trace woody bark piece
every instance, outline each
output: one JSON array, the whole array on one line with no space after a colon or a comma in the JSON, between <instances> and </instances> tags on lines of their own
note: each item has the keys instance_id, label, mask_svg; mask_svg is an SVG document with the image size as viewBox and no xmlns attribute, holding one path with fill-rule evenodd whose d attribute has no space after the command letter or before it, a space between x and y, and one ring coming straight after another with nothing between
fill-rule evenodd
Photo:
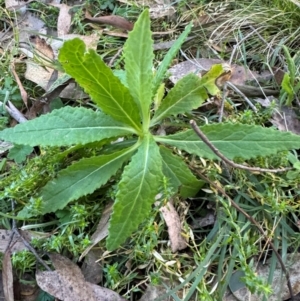
<instances>
[{"instance_id":1,"label":"woody bark piece","mask_svg":"<svg viewBox=\"0 0 300 301\"><path fill-rule=\"evenodd\" d=\"M169 202L164 206L160 209L160 210L166 223L168 228L168 232L171 244L171 248L172 252L175 252L179 250L185 249L187 246L187 242L182 235L181 232L182 231L180 219L178 214L173 205Z\"/></svg>"},{"instance_id":2,"label":"woody bark piece","mask_svg":"<svg viewBox=\"0 0 300 301\"><path fill-rule=\"evenodd\" d=\"M4 255L3 260L3 268L2 272L3 286L4 296L6 301L14 301L13 281L13 276L11 258L11 251L9 250L7 250Z\"/></svg>"}]
</instances>

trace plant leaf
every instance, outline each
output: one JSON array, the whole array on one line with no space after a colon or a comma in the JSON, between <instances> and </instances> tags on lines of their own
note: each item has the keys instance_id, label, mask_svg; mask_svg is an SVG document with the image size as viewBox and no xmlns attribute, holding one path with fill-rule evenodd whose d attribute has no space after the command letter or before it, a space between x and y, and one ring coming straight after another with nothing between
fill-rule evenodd
<instances>
[{"instance_id":1,"label":"plant leaf","mask_svg":"<svg viewBox=\"0 0 300 301\"><path fill-rule=\"evenodd\" d=\"M176 190L181 184L180 195L185 198L195 196L195 195L203 185L205 183L202 181L197 179L192 173L188 166L184 162L181 158L173 154L172 151L163 146L160 146L160 153L162 157L163 168L163 172L165 176L169 178L170 182Z\"/></svg>"},{"instance_id":2,"label":"plant leaf","mask_svg":"<svg viewBox=\"0 0 300 301\"><path fill-rule=\"evenodd\" d=\"M165 56L158 69L156 72L153 83L153 95L155 95L157 91L165 76L167 70L170 65L172 60L184 42L191 30L192 26L192 21L185 29L178 38L169 50Z\"/></svg>"},{"instance_id":3,"label":"plant leaf","mask_svg":"<svg viewBox=\"0 0 300 301\"><path fill-rule=\"evenodd\" d=\"M239 124L225 124L221 123L217 124L206 125L200 128L213 145L224 155L231 160L236 157L240 157L244 159L248 159L260 156L266 156L274 154L280 151L300 148L300 136L287 132L282 132L269 128L264 128L259 126ZM166 136L156 136L154 137L156 141L168 144L184 150L192 154L211 159L219 159L197 135L192 129L172 135Z\"/></svg>"},{"instance_id":4,"label":"plant leaf","mask_svg":"<svg viewBox=\"0 0 300 301\"><path fill-rule=\"evenodd\" d=\"M34 149L30 146L26 145L20 145L16 144L10 149L8 154L7 156L8 158L13 160L17 163L21 163L25 161L27 156L31 154Z\"/></svg>"},{"instance_id":5,"label":"plant leaf","mask_svg":"<svg viewBox=\"0 0 300 301\"><path fill-rule=\"evenodd\" d=\"M149 110L152 98L153 60L154 59L152 34L150 28L150 23L149 10L145 9L135 24L133 30L129 33L128 38L124 46L124 50L123 51L125 59L126 81L128 87L133 98L139 107L142 114L142 120L149 119Z\"/></svg>"},{"instance_id":6,"label":"plant leaf","mask_svg":"<svg viewBox=\"0 0 300 301\"><path fill-rule=\"evenodd\" d=\"M223 73L223 69L221 65L215 65L201 78L193 73L189 74L177 82L175 86L170 91L157 110L151 121L151 125L155 124L160 120L166 117L173 115L182 114L190 111L198 107L208 98L207 89L211 95L216 95L219 91L218 87L215 84L216 79Z\"/></svg>"},{"instance_id":7,"label":"plant leaf","mask_svg":"<svg viewBox=\"0 0 300 301\"><path fill-rule=\"evenodd\" d=\"M134 101L128 90L113 73L111 69L106 65L98 54L94 50L90 49L86 52L85 43L78 38L65 42L59 53L59 60L66 72L74 78L84 89L86 93L90 95L93 101L107 114L115 119L132 127L138 132L141 127L138 107Z\"/></svg>"},{"instance_id":8,"label":"plant leaf","mask_svg":"<svg viewBox=\"0 0 300 301\"><path fill-rule=\"evenodd\" d=\"M286 101L287 105L290 105L293 99L294 95L293 87L292 87L290 75L287 73L285 73L282 81L281 86L282 90L287 93L287 99Z\"/></svg>"},{"instance_id":9,"label":"plant leaf","mask_svg":"<svg viewBox=\"0 0 300 301\"><path fill-rule=\"evenodd\" d=\"M105 138L115 137L134 133L134 130L128 126L126 127L121 124L102 112L96 112L90 109L82 108L75 108L67 106L32 120L4 130L0 132L0 139L1 139L19 144L34 146L38 145L51 146L58 146L76 144L84 144L101 140Z\"/></svg>"},{"instance_id":10,"label":"plant leaf","mask_svg":"<svg viewBox=\"0 0 300 301\"><path fill-rule=\"evenodd\" d=\"M70 201L78 199L80 197L91 193L103 185L114 175L124 162L128 160L137 146L132 147L112 154L88 158L84 158L58 173L57 178L47 183L45 187L41 189L41 194L43 202L42 207L42 214L53 212L59 209L63 209Z\"/></svg>"},{"instance_id":11,"label":"plant leaf","mask_svg":"<svg viewBox=\"0 0 300 301\"><path fill-rule=\"evenodd\" d=\"M158 147L150 134L144 136L141 144L137 152L132 158L131 162L125 167L122 177L118 187L118 191L115 202L109 228L109 235L107 239L107 247L110 251L116 249L133 231L137 229L139 224L146 219L155 200L155 196L158 192L158 189L163 176L162 173L162 162Z\"/></svg>"}]
</instances>

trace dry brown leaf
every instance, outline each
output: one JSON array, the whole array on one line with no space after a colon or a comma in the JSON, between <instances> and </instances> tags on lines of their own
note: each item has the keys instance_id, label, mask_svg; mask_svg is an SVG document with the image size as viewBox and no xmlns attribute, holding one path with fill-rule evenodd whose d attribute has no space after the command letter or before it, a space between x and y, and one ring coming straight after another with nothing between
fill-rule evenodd
<instances>
[{"instance_id":1,"label":"dry brown leaf","mask_svg":"<svg viewBox=\"0 0 300 301\"><path fill-rule=\"evenodd\" d=\"M132 23L124 18L119 16L114 15L97 17L92 17L86 10L85 15L85 19L91 22L101 24L106 24L114 26L114 27L129 31L133 29L133 23Z\"/></svg>"},{"instance_id":2,"label":"dry brown leaf","mask_svg":"<svg viewBox=\"0 0 300 301\"><path fill-rule=\"evenodd\" d=\"M224 63L224 61L217 59L196 59L198 60L185 61L175 65L168 70L171 74L171 75L169 79L174 83L175 83L179 80L186 75L190 73L199 73L208 71L214 64L220 64Z\"/></svg>"},{"instance_id":3,"label":"dry brown leaf","mask_svg":"<svg viewBox=\"0 0 300 301\"><path fill-rule=\"evenodd\" d=\"M38 32L43 34L47 34L47 30L43 21L36 17L33 13L27 12L26 12L25 16L16 21L15 27L19 29L19 42L22 43L22 42L27 43L29 42L29 37L33 34L30 32Z\"/></svg>"},{"instance_id":4,"label":"dry brown leaf","mask_svg":"<svg viewBox=\"0 0 300 301\"><path fill-rule=\"evenodd\" d=\"M49 256L56 270L51 272L48 271L44 272L36 272L36 278L37 282L41 289L42 289L55 297L65 301L121 301L125 300L116 293L112 291L93 284L89 282L85 281L84 277L78 266L69 259L58 254L50 254Z\"/></svg>"},{"instance_id":5,"label":"dry brown leaf","mask_svg":"<svg viewBox=\"0 0 300 301\"><path fill-rule=\"evenodd\" d=\"M34 47L34 49L38 55L40 60L44 62L49 65L49 61L51 61L57 56L58 50L63 45L64 41L77 37L83 40L87 48L96 49L99 38L95 35L88 36L84 36L73 34L69 34L71 35L66 35L59 40L52 40L50 45L45 40L40 38L37 36L31 36L30 41ZM48 67L41 66L31 60L28 59L26 63L27 66L25 74L25 78L35 83L41 87L45 90L47 90L48 84L52 77L54 70L47 66ZM73 99L81 98L85 95L82 89L75 89L73 83L73 86L69 88L67 87L61 92L60 96L63 97ZM57 75L61 77L61 74ZM65 93L65 89L68 89Z\"/></svg>"},{"instance_id":6,"label":"dry brown leaf","mask_svg":"<svg viewBox=\"0 0 300 301\"><path fill-rule=\"evenodd\" d=\"M282 106L273 112L271 120L272 124L277 127L280 131L290 131L298 135L300 135L300 122L299 117L296 113L294 109L286 106Z\"/></svg>"},{"instance_id":7,"label":"dry brown leaf","mask_svg":"<svg viewBox=\"0 0 300 301\"><path fill-rule=\"evenodd\" d=\"M84 36L76 34L71 34L65 35L59 39L52 39L52 42L51 40L50 45L54 52L56 57L58 53L58 51L62 46L65 41L70 40L76 38L80 38L85 44L88 49L92 49L96 50L99 39L99 37L98 35L94 33L94 34L88 36Z\"/></svg>"},{"instance_id":8,"label":"dry brown leaf","mask_svg":"<svg viewBox=\"0 0 300 301\"><path fill-rule=\"evenodd\" d=\"M135 7L136 6L146 7L145 6L149 7L149 10L151 19L157 19L165 17L172 17L176 12L175 8L172 5L171 1L169 0L137 0L133 1L121 0L119 2L129 5L131 5L134 3Z\"/></svg>"},{"instance_id":9,"label":"dry brown leaf","mask_svg":"<svg viewBox=\"0 0 300 301\"><path fill-rule=\"evenodd\" d=\"M101 218L99 222L96 230L93 234L91 238L91 244L82 254L79 259L80 262L82 259L94 246L108 235L108 227L109 223L108 223L112 210L113 203L109 203L105 208L102 214Z\"/></svg>"},{"instance_id":10,"label":"dry brown leaf","mask_svg":"<svg viewBox=\"0 0 300 301\"><path fill-rule=\"evenodd\" d=\"M180 219L178 214L171 202L169 202L164 206L160 209L160 210L167 225L168 229L169 238L171 243L171 248L172 252L176 252L176 251L184 249L187 247L187 243L181 233L182 231Z\"/></svg>"},{"instance_id":11,"label":"dry brown leaf","mask_svg":"<svg viewBox=\"0 0 300 301\"><path fill-rule=\"evenodd\" d=\"M257 80L258 81L270 79L272 75L268 72L261 75L256 72L252 71L247 68L235 64L231 65L231 66L224 61L217 59L213 59L199 58L201 59L196 59L189 61L185 61L176 65L172 67L169 71L172 75L170 78L171 81L175 83L184 76L190 73L202 73L208 71L213 65L218 64L225 64L231 67L231 73L230 82L235 85L245 85L247 81L253 81Z\"/></svg>"},{"instance_id":12,"label":"dry brown leaf","mask_svg":"<svg viewBox=\"0 0 300 301\"><path fill-rule=\"evenodd\" d=\"M59 14L57 22L57 31L58 37L64 36L64 35L68 34L71 27L71 23L72 19L71 14L70 16L69 11L71 7L65 4L59 4L53 3L49 5L51 5L59 8Z\"/></svg>"},{"instance_id":13,"label":"dry brown leaf","mask_svg":"<svg viewBox=\"0 0 300 301\"><path fill-rule=\"evenodd\" d=\"M196 229L208 226L209 225L213 225L215 223L216 217L214 213L214 211L208 211L206 215L206 216L199 218L195 218L191 226L192 229Z\"/></svg>"},{"instance_id":14,"label":"dry brown leaf","mask_svg":"<svg viewBox=\"0 0 300 301\"><path fill-rule=\"evenodd\" d=\"M100 250L91 250L87 255L81 268L81 270L84 276L85 280L91 283L96 284L97 284L102 281L103 273L103 271L101 265L97 262L96 261L101 257L101 253Z\"/></svg>"},{"instance_id":15,"label":"dry brown leaf","mask_svg":"<svg viewBox=\"0 0 300 301\"><path fill-rule=\"evenodd\" d=\"M265 107L270 107L271 103L274 102L276 103L276 107L273 111L272 114L272 118L270 119L271 123L281 131L290 131L298 135L300 135L300 127L299 112L297 112L297 114L295 109L287 106L281 106L276 98L272 97L269 97L265 98L256 98L255 100Z\"/></svg>"},{"instance_id":16,"label":"dry brown leaf","mask_svg":"<svg viewBox=\"0 0 300 301\"><path fill-rule=\"evenodd\" d=\"M40 36L35 35L31 35L29 38L30 43L34 48L35 53L39 60L45 60L45 63L48 63L54 59L54 53L51 46L47 43L45 39L38 37Z\"/></svg>"},{"instance_id":17,"label":"dry brown leaf","mask_svg":"<svg viewBox=\"0 0 300 301\"><path fill-rule=\"evenodd\" d=\"M11 259L11 252L9 248L5 253L3 258L2 267L2 273L3 287L5 299L7 301L14 301L13 281L13 275Z\"/></svg>"},{"instance_id":18,"label":"dry brown leaf","mask_svg":"<svg viewBox=\"0 0 300 301\"><path fill-rule=\"evenodd\" d=\"M27 66L25 74L25 78L35 83L41 87L46 90L46 88L54 70L50 67L42 66L36 63L29 59L25 62ZM47 66L54 58L54 53L50 45L47 44L45 40L37 36L32 35L30 38L31 45L34 47L34 51L38 59L43 63L44 62Z\"/></svg>"},{"instance_id":19,"label":"dry brown leaf","mask_svg":"<svg viewBox=\"0 0 300 301\"><path fill-rule=\"evenodd\" d=\"M170 74L171 73L170 79L174 84L180 79L189 73L193 73L197 74L202 75L206 72L215 64L220 64L225 65L230 67L230 73L226 72L227 77L223 80L220 76L221 83L227 80L247 96L252 97L256 96L257 97L265 95L267 96L272 95L276 95L280 92L276 90L267 89L260 87L256 87L248 84L249 80L254 83L258 83L261 81L265 81L272 78L272 74L269 72L265 72L260 74L249 69L243 66L235 65L237 64L230 65L223 61L218 59L211 59L201 58L188 61L185 61L176 65L169 69Z\"/></svg>"}]
</instances>

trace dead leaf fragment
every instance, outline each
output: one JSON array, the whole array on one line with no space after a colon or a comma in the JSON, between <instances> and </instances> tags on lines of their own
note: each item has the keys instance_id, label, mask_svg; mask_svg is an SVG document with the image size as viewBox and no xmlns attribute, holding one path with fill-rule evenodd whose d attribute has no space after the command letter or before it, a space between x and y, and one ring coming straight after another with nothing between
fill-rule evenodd
<instances>
[{"instance_id":1,"label":"dead leaf fragment","mask_svg":"<svg viewBox=\"0 0 300 301\"><path fill-rule=\"evenodd\" d=\"M265 98L256 98L255 100L265 107L270 107L271 103L274 102L276 103L276 107L273 111L272 114L272 118L270 119L271 123L281 131L290 131L294 133L295 134L300 135L300 127L299 112L295 109L287 106L283 106L279 104L279 102L276 98L272 97L269 97Z\"/></svg>"},{"instance_id":2,"label":"dead leaf fragment","mask_svg":"<svg viewBox=\"0 0 300 301\"><path fill-rule=\"evenodd\" d=\"M57 22L57 33L58 37L63 36L69 33L70 27L71 29L71 24L72 18L69 12L69 11L71 7L65 4L60 4L52 3L51 5L59 8L59 14Z\"/></svg>"},{"instance_id":3,"label":"dead leaf fragment","mask_svg":"<svg viewBox=\"0 0 300 301\"><path fill-rule=\"evenodd\" d=\"M262 96L277 95L279 91L271 89L266 89L259 86L253 86L248 83L250 82L256 84L260 83L258 82L269 80L273 75L269 72L265 72L260 74L249 69L245 67L234 64L230 65L222 60L216 59L211 59L201 58L182 62L176 65L169 69L171 75L169 79L174 83L189 73L193 73L197 74L202 75L206 72L215 64L222 64L223 66L227 66L227 70L230 66L230 72L226 72L218 79L221 86L226 81L228 81L237 88L243 93L247 96L256 97Z\"/></svg>"},{"instance_id":4,"label":"dead leaf fragment","mask_svg":"<svg viewBox=\"0 0 300 301\"><path fill-rule=\"evenodd\" d=\"M102 267L101 266L97 261L101 255L101 252L98 250L91 250L87 255L85 258L84 262L81 269L85 279L87 281L94 284L97 284L102 281L103 273Z\"/></svg>"},{"instance_id":5,"label":"dead leaf fragment","mask_svg":"<svg viewBox=\"0 0 300 301\"><path fill-rule=\"evenodd\" d=\"M160 210L166 223L168 228L168 232L171 244L171 248L172 252L176 252L176 251L184 249L187 247L187 243L185 239L183 237L181 233L182 231L180 219L178 214L173 205L169 202L164 206L160 209Z\"/></svg>"},{"instance_id":6,"label":"dead leaf fragment","mask_svg":"<svg viewBox=\"0 0 300 301\"><path fill-rule=\"evenodd\" d=\"M36 280L41 289L58 298L64 301L121 301L125 300L116 293L110 290L93 284L89 282L85 281L84 277L78 266L69 259L58 254L50 254L49 256L56 270L49 272L50 271L42 272L40 271L36 273Z\"/></svg>"},{"instance_id":7,"label":"dead leaf fragment","mask_svg":"<svg viewBox=\"0 0 300 301\"><path fill-rule=\"evenodd\" d=\"M124 18L119 16L114 15L97 17L93 17L86 11L85 15L85 19L91 22L101 24L106 24L114 26L114 27L129 31L133 29L133 23L132 23Z\"/></svg>"},{"instance_id":8,"label":"dead leaf fragment","mask_svg":"<svg viewBox=\"0 0 300 301\"><path fill-rule=\"evenodd\" d=\"M84 36L76 34L67 34L69 35L65 35L59 39L52 39L50 43L50 45L54 52L55 56L56 57L57 57L58 51L63 45L65 41L70 40L76 38L80 38L85 44L87 49L92 49L96 50L99 39L99 37L97 34L93 34L88 36Z\"/></svg>"},{"instance_id":9,"label":"dead leaf fragment","mask_svg":"<svg viewBox=\"0 0 300 301\"><path fill-rule=\"evenodd\" d=\"M286 106L283 106L277 109L272 115L271 121L273 125L277 127L280 131L290 131L294 133L295 134L300 135L300 122L299 117L296 113L294 109Z\"/></svg>"}]
</instances>

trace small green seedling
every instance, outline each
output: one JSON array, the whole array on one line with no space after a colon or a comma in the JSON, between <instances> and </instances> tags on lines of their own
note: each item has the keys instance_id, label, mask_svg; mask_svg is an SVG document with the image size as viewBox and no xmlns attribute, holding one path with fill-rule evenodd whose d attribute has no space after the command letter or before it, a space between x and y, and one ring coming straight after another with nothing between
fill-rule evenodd
<instances>
[{"instance_id":1,"label":"small green seedling","mask_svg":"<svg viewBox=\"0 0 300 301\"><path fill-rule=\"evenodd\" d=\"M59 60L66 73L75 79L85 90L99 109L95 111L81 107L65 107L43 116L0 132L0 138L17 144L50 146L83 145L90 146L94 141L101 143L103 151L100 155L82 159L58 173L58 176L41 189L39 197L42 197L42 214L54 212L65 207L68 203L94 191L108 182L121 169L121 175L118 185L109 228L109 235L107 239L107 248L112 251L121 245L148 215L166 176L174 191L179 191L182 197L194 196L203 183L195 177L182 158L173 153L169 146L177 148L197 156L212 159L219 159L204 142L200 140L192 129L186 129L175 134L163 136L156 134L158 126L167 118L176 118L180 114L188 113L197 108L208 98L208 94L215 95L219 91L214 81L223 73L222 65L216 65L201 78L194 74L190 74L178 81L165 97L161 99L162 94L159 89L163 83L167 69L191 29L191 24L187 27L167 54L156 71L153 65L153 43L150 25L149 11L145 10L139 18L129 36L124 48L125 66L125 81L120 81L94 50L86 50L84 43L79 39L67 41L60 51ZM203 132L215 147L229 159L237 157L247 159L274 154L279 151L300 147L300 137L287 132L282 132L257 126L238 124L224 124L220 123L201 126Z\"/></svg>"}]
</instances>

